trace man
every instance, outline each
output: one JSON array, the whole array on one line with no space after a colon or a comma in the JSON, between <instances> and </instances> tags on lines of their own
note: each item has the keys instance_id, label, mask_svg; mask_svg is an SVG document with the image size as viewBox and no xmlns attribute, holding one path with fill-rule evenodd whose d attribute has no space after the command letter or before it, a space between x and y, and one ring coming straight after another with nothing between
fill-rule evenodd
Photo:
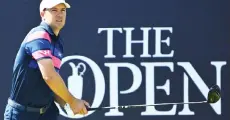
<instances>
[{"instance_id":1,"label":"man","mask_svg":"<svg viewBox=\"0 0 230 120\"><path fill-rule=\"evenodd\" d=\"M86 106L90 106L86 101L75 98L68 90L60 75L58 73L60 69L60 65L62 57L63 49L61 38L59 34L65 23L66 19L66 8L70 8L70 5L63 0L43 0L40 4L40 13L42 20L41 24L31 30L25 38L20 47L17 54L14 65L13 70L12 87L9 99L5 111L4 116L4 120L57 120L59 113L58 109L54 102L55 101L63 107L65 104L69 104L74 114L87 114Z\"/></svg>"}]
</instances>

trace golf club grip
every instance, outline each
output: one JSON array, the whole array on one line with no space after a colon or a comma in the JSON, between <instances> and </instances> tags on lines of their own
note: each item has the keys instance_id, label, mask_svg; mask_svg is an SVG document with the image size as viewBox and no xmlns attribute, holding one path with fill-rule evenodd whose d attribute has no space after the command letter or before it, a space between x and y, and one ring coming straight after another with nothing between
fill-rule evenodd
<instances>
[{"instance_id":1,"label":"golf club grip","mask_svg":"<svg viewBox=\"0 0 230 120\"><path fill-rule=\"evenodd\" d=\"M87 108L87 111L100 110L103 108Z\"/></svg>"},{"instance_id":2,"label":"golf club grip","mask_svg":"<svg viewBox=\"0 0 230 120\"><path fill-rule=\"evenodd\" d=\"M115 107L98 107L96 108L87 108L87 111L99 110L106 109L115 109Z\"/></svg>"}]
</instances>

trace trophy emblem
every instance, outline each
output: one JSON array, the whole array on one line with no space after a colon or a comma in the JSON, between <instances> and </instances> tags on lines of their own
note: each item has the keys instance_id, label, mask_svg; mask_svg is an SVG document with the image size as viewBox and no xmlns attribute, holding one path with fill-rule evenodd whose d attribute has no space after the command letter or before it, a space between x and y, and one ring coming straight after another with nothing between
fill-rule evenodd
<instances>
[{"instance_id":1,"label":"trophy emblem","mask_svg":"<svg viewBox=\"0 0 230 120\"><path fill-rule=\"evenodd\" d=\"M72 75L68 77L68 88L71 94L77 98L80 99L82 98L83 88L83 76L85 72L86 68L86 65L83 63L81 63L77 64L77 66L72 62L69 63L69 64L72 69ZM82 67L84 69L81 71L78 70Z\"/></svg>"}]
</instances>

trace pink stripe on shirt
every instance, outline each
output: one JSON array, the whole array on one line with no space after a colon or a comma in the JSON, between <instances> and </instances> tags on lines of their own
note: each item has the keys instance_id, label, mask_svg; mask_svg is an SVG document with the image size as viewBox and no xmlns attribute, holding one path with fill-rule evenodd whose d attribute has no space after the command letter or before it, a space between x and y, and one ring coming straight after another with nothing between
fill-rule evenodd
<instances>
[{"instance_id":1,"label":"pink stripe on shirt","mask_svg":"<svg viewBox=\"0 0 230 120\"><path fill-rule=\"evenodd\" d=\"M54 56L52 56L52 60L54 65L56 68L60 69L61 64L61 60L58 58Z\"/></svg>"},{"instance_id":2,"label":"pink stripe on shirt","mask_svg":"<svg viewBox=\"0 0 230 120\"><path fill-rule=\"evenodd\" d=\"M34 51L36 52L32 53L33 58L37 59L45 57L52 57L51 52L50 50L37 50L39 51Z\"/></svg>"},{"instance_id":3,"label":"pink stripe on shirt","mask_svg":"<svg viewBox=\"0 0 230 120\"><path fill-rule=\"evenodd\" d=\"M38 59L46 57L51 57L52 59L53 64L56 68L60 69L61 64L61 60L58 58L52 55L50 50L37 50L39 51L34 51L36 52L32 53L33 58L37 60Z\"/></svg>"},{"instance_id":4,"label":"pink stripe on shirt","mask_svg":"<svg viewBox=\"0 0 230 120\"><path fill-rule=\"evenodd\" d=\"M51 41L51 39L48 33L44 31L37 31L33 33L32 32L29 36L28 34L28 37L26 41L27 42L37 39L42 38L48 40L50 43Z\"/></svg>"}]
</instances>

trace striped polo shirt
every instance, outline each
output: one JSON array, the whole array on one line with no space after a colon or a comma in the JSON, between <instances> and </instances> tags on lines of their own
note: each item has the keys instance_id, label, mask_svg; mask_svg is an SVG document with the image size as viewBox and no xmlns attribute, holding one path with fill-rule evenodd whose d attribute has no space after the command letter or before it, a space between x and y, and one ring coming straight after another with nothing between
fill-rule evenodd
<instances>
[{"instance_id":1,"label":"striped polo shirt","mask_svg":"<svg viewBox=\"0 0 230 120\"><path fill-rule=\"evenodd\" d=\"M16 56L13 68L12 85L10 98L23 105L27 105L37 107L43 106L47 104L52 100L53 100L53 93L46 83L44 81L38 66L37 61L43 59L51 59L55 68L55 69L58 73L60 69L61 60L63 56L63 46L61 37L55 35L49 25L44 22L41 22L41 24L33 28L27 35L21 44L21 45Z\"/></svg>"}]
</instances>

